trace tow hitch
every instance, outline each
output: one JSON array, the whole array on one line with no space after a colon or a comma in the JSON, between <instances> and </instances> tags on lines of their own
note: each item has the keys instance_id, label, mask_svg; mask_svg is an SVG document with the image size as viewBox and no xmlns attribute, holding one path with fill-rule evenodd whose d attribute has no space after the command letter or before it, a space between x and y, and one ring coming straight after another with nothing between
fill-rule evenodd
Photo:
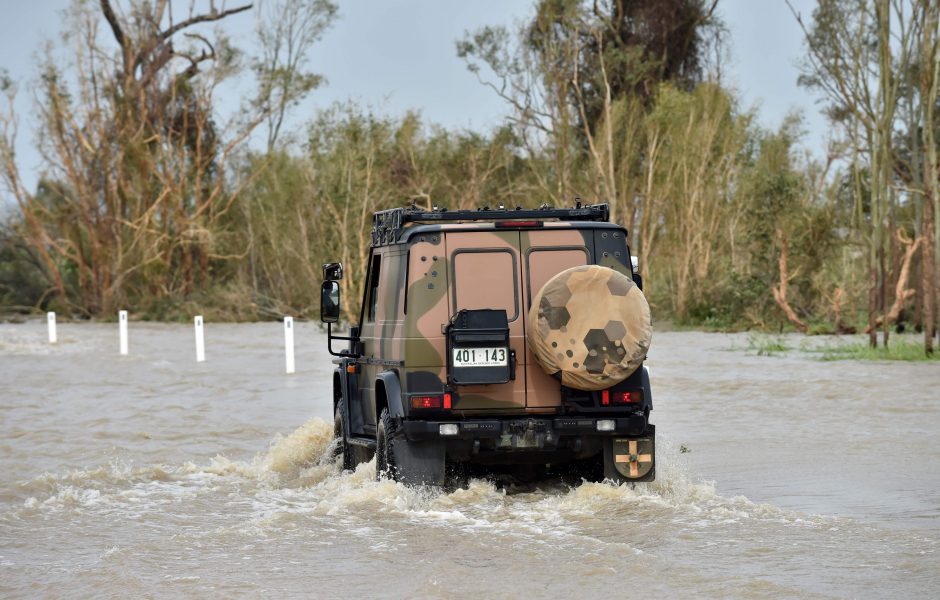
<instances>
[{"instance_id":1,"label":"tow hitch","mask_svg":"<svg viewBox=\"0 0 940 600\"><path fill-rule=\"evenodd\" d=\"M550 422L543 420L528 419L511 421L507 423L500 438L498 449L505 450L538 448L556 448L558 439L551 427Z\"/></svg>"}]
</instances>

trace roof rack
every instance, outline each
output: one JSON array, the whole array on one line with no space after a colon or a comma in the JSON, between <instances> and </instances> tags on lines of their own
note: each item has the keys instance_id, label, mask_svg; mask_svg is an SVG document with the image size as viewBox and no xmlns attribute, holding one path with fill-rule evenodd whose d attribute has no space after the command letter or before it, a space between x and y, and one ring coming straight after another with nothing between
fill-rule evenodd
<instances>
[{"instance_id":1,"label":"roof rack","mask_svg":"<svg viewBox=\"0 0 940 600\"><path fill-rule=\"evenodd\" d=\"M519 207L512 209L483 207L475 210L457 210L451 211L444 208L435 208L429 211L421 210L413 205L406 208L396 208L377 212L373 214L372 246L379 246L397 242L404 227L407 223L426 222L435 223L461 221L485 221L507 219L555 219L567 221L596 221L605 222L609 221L609 204L600 204L583 206L578 201L574 208L558 208L545 204L536 209L526 209Z\"/></svg>"}]
</instances>

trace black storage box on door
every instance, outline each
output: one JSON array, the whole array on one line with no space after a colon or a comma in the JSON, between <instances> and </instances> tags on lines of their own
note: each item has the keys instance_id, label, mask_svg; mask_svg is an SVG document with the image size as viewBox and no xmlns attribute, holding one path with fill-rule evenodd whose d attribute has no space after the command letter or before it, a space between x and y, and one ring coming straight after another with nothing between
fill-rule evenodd
<instances>
[{"instance_id":1,"label":"black storage box on door","mask_svg":"<svg viewBox=\"0 0 940 600\"><path fill-rule=\"evenodd\" d=\"M510 347L508 318L505 310L479 309L472 310L464 309L456 313L446 328L448 381L452 385L478 385L507 383L515 377L515 356Z\"/></svg>"}]
</instances>

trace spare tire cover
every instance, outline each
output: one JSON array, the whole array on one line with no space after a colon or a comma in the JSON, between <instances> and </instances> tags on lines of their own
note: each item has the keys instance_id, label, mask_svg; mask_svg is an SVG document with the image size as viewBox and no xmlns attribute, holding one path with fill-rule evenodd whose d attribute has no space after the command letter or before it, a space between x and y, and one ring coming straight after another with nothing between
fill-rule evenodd
<instances>
[{"instance_id":1,"label":"spare tire cover","mask_svg":"<svg viewBox=\"0 0 940 600\"><path fill-rule=\"evenodd\" d=\"M543 369L567 387L584 390L598 390L608 388L623 380L636 370L645 358L650 345L652 332L649 306L643 294L630 277L603 266L589 265L570 268L557 274L546 283L533 299L528 317L527 338L531 351Z\"/></svg>"}]
</instances>

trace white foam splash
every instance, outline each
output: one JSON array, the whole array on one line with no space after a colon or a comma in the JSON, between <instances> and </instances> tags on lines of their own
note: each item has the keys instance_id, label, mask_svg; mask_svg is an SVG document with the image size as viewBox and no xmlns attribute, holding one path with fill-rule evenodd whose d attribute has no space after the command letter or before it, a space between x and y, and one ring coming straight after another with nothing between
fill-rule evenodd
<instances>
[{"instance_id":1,"label":"white foam splash","mask_svg":"<svg viewBox=\"0 0 940 600\"><path fill-rule=\"evenodd\" d=\"M508 495L490 481L472 479L468 488L446 493L437 489L413 488L388 480L375 481L375 460L358 465L354 471L341 473L334 457L332 425L321 419L311 419L289 434L275 436L266 452L244 462L217 455L206 464L156 465L143 467L115 464L58 475L46 474L22 485L34 493L23 505L26 511L94 510L101 505L123 507L130 511L161 510L161 505L227 489L251 506L246 525L250 530L278 526L282 515L353 518L381 514L473 530L490 529L513 534L566 535L576 532L573 522L599 515L622 519L672 519L697 528L757 518L799 522L809 518L768 505L756 504L743 497L725 498L717 493L714 483L693 481L679 452L664 439L658 444L657 481L647 484L584 483L576 487L539 489L531 493Z\"/></svg>"}]
</instances>

